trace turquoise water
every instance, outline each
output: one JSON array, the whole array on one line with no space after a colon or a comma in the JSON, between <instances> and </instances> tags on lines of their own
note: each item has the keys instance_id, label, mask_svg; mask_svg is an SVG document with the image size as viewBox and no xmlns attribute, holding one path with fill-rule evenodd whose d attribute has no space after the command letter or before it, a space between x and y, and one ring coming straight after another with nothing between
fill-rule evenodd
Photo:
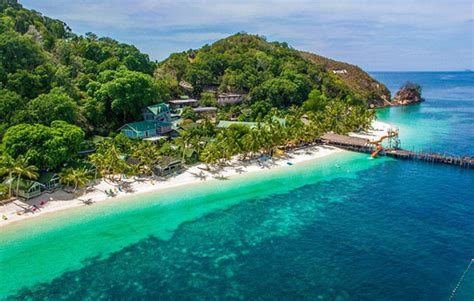
<instances>
[{"instance_id":1,"label":"turquoise water","mask_svg":"<svg viewBox=\"0 0 474 301\"><path fill-rule=\"evenodd\" d=\"M409 80L420 84L423 88L423 97L427 100L421 105L404 106L379 110L378 114L379 120L388 122L399 127L403 148L459 155L474 155L474 73L460 72L425 73L381 73L377 72L372 74L377 79L387 84L393 95L403 83Z\"/></svg>"},{"instance_id":2,"label":"turquoise water","mask_svg":"<svg viewBox=\"0 0 474 301\"><path fill-rule=\"evenodd\" d=\"M234 299L285 300L446 300L474 254L474 172L447 166L383 159L369 160L365 154L342 153L301 165L239 177L228 181L216 181L163 193L132 198L38 218L0 230L0 296L4 299L68 300L97 299L183 300ZM380 119L400 126L415 125L417 130L402 133L402 144L438 150L447 148L459 154L473 148L472 120L473 116L472 74L460 74L450 79L451 74L377 73L375 76L392 87L413 76L424 81L426 103L417 107L388 109L380 112ZM474 296L474 269L466 275L454 300L472 300ZM448 91L458 83L462 92L454 100L449 98L438 76L448 75L445 85Z\"/></svg>"}]
</instances>

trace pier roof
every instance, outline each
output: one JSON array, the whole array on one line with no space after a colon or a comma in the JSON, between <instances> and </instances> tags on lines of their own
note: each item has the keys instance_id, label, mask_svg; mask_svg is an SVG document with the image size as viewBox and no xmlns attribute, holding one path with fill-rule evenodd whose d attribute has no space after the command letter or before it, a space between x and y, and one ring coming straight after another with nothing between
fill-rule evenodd
<instances>
[{"instance_id":1,"label":"pier roof","mask_svg":"<svg viewBox=\"0 0 474 301\"><path fill-rule=\"evenodd\" d=\"M363 138L347 136L348 135L341 135L333 133L325 133L321 138L324 142L347 145L361 146L365 146L367 144L368 140Z\"/></svg>"}]
</instances>

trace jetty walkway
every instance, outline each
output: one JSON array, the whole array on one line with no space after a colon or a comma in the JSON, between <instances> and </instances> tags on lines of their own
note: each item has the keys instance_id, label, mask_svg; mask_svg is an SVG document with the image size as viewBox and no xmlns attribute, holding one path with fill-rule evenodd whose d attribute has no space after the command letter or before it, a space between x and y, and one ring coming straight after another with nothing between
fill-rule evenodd
<instances>
[{"instance_id":1,"label":"jetty walkway","mask_svg":"<svg viewBox=\"0 0 474 301\"><path fill-rule=\"evenodd\" d=\"M474 169L474 157L454 156L444 155L426 152L419 152L406 150L398 148L382 148L384 149L377 154L399 159L423 161L426 162L445 164ZM354 151L373 154L377 149L378 145L370 142L368 139L330 133L326 133L320 138L320 142L349 150Z\"/></svg>"}]
</instances>

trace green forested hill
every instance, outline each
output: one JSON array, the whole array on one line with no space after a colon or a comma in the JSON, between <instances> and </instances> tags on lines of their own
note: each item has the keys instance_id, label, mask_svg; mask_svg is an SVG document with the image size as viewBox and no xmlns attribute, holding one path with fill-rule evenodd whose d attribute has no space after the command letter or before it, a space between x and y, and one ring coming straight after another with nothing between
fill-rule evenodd
<instances>
[{"instance_id":1,"label":"green forested hill","mask_svg":"<svg viewBox=\"0 0 474 301\"><path fill-rule=\"evenodd\" d=\"M358 68L350 75L359 77L353 81L334 73L331 66L290 47L286 43L268 42L264 37L243 33L239 33L198 49L173 54L161 63L153 62L133 45L127 45L106 37L100 38L91 33L81 36L75 35L64 22L45 17L41 13L23 8L16 0L0 0L0 176L12 168L11 163L32 164L43 170L61 170L77 163L80 150L95 148L100 153L93 155L90 162L85 158L80 159L103 167L102 173L116 173L137 171L123 162L121 154L147 157L147 164L154 164L159 156L172 156L184 158L184 154L193 154L210 162L236 154L254 152L290 142L312 142L323 132L332 131L341 133L368 128L374 115L367 106L384 95L384 87L372 89L379 84ZM181 117L194 124L180 130L180 138L152 147L144 141L131 141L123 135L116 135L119 128L126 123L140 120L143 107L185 94L199 98L201 105L217 104L215 92L234 92L246 95L243 103L219 107L216 121L196 115L192 109L185 108ZM230 118L245 121L258 121L272 126L250 131L244 127L217 129L214 122ZM276 116L285 120L285 126L273 125ZM117 136L113 142L94 136Z\"/></svg>"},{"instance_id":2,"label":"green forested hill","mask_svg":"<svg viewBox=\"0 0 474 301\"><path fill-rule=\"evenodd\" d=\"M262 37L243 33L239 33L197 50L173 54L158 66L156 73L159 78L169 78L190 83L193 87L193 92L197 97L207 86L216 86L220 92L232 92L248 94L248 99L251 104L260 101L268 103L273 107L286 108L292 105L302 105L312 90L318 90L320 94L330 99L343 99L350 102L363 103L363 99L356 99L346 85L321 65L315 64L303 58L299 52L289 47L286 43L268 42Z\"/></svg>"},{"instance_id":3,"label":"green forested hill","mask_svg":"<svg viewBox=\"0 0 474 301\"><path fill-rule=\"evenodd\" d=\"M196 50L173 54L158 66L134 46L121 43L109 38L99 38L91 33L81 36L76 36L64 22L46 17L35 11L25 9L15 0L0 0L0 137L11 126L23 123L38 123L48 126L53 120L62 120L79 126L87 133L108 135L126 122L136 120L144 106L176 96L185 91L179 91L177 83L183 81L192 83L194 96L199 97L204 88L215 85L222 92L234 92L247 94L248 106L286 109L292 105L315 109L322 108L329 101L338 99L353 105L372 103L379 104L387 93L386 88L372 79L364 72L354 66L356 80L347 80L348 76L340 76L332 73L333 65L321 62L320 57L304 54L289 47L286 43L268 42L262 37L241 33L229 37Z\"/></svg>"},{"instance_id":4,"label":"green forested hill","mask_svg":"<svg viewBox=\"0 0 474 301\"><path fill-rule=\"evenodd\" d=\"M370 106L379 107L390 105L391 97L391 93L385 85L377 81L359 67L354 65L330 59L311 53L305 52L301 52L302 56L315 63L323 66L331 71L337 72L337 76L343 81L350 90L361 98L366 100Z\"/></svg>"},{"instance_id":5,"label":"green forested hill","mask_svg":"<svg viewBox=\"0 0 474 301\"><path fill-rule=\"evenodd\" d=\"M54 120L62 120L78 125L87 131L107 133L115 129L125 121L131 121L138 117L137 110L129 109L146 105L160 100L169 93L169 86L160 81L153 80L152 75L156 64L150 61L148 55L142 53L134 46L121 43L109 38L99 38L91 33L83 37L75 35L63 22L46 17L37 12L25 9L14 0L0 0L0 137L9 126L22 123L37 123L48 125Z\"/></svg>"},{"instance_id":6,"label":"green forested hill","mask_svg":"<svg viewBox=\"0 0 474 301\"><path fill-rule=\"evenodd\" d=\"M178 81L185 81L192 84L194 93L197 97L205 87L214 86L221 92L247 93L249 102L265 101L276 107L287 107L291 105L302 105L312 90L326 99L339 99L355 104L384 105L384 100L390 100L390 93L386 87L372 78L365 72L356 66L332 60L313 54L298 51L289 47L286 43L272 42L267 42L264 37L242 33L234 35L198 49L185 52L172 54L169 58L160 64L156 73L158 77L174 79ZM332 71L344 70L345 74L336 74Z\"/></svg>"}]
</instances>

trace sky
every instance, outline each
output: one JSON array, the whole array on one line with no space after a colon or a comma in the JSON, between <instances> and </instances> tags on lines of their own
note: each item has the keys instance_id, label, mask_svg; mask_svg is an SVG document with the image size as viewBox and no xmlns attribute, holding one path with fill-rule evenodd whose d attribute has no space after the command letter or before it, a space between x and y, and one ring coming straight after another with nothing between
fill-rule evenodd
<instances>
[{"instance_id":1,"label":"sky","mask_svg":"<svg viewBox=\"0 0 474 301\"><path fill-rule=\"evenodd\" d=\"M263 0L102 0L19 0L27 8L37 10L48 16L65 21L77 35L91 32L137 46L154 60L163 60L171 53L197 48L238 32L244 32L262 35L271 41L288 42L292 47L358 65L369 71L450 71L474 69L474 1L470 0Z\"/></svg>"}]
</instances>

